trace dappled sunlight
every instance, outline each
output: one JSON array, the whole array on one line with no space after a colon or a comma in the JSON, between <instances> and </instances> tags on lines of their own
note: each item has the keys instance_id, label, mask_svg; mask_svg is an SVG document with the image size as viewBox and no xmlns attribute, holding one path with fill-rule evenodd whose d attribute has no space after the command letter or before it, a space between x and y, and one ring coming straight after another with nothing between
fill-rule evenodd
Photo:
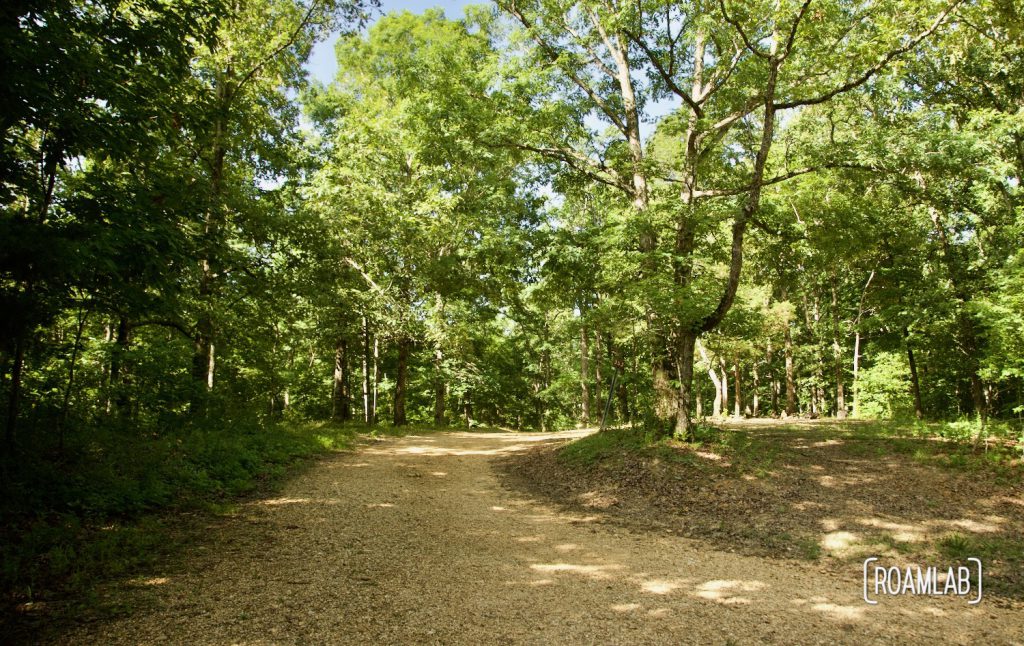
<instances>
[{"instance_id":1,"label":"dappled sunlight","mask_svg":"<svg viewBox=\"0 0 1024 646\"><path fill-rule=\"evenodd\" d=\"M646 581L641 584L641 589L645 592L653 594L662 595L668 594L679 588L681 584L676 582L661 580L649 580L651 581Z\"/></svg>"},{"instance_id":2,"label":"dappled sunlight","mask_svg":"<svg viewBox=\"0 0 1024 646\"><path fill-rule=\"evenodd\" d=\"M165 585L170 581L170 577L150 577L148 578L139 578L129 581L130 585L141 587L149 587Z\"/></svg>"},{"instance_id":3,"label":"dappled sunlight","mask_svg":"<svg viewBox=\"0 0 1024 646\"><path fill-rule=\"evenodd\" d=\"M540 535L535 536L522 536L514 538L516 541L522 543L532 543L541 542L544 540L544 536Z\"/></svg>"},{"instance_id":4,"label":"dappled sunlight","mask_svg":"<svg viewBox=\"0 0 1024 646\"><path fill-rule=\"evenodd\" d=\"M618 500L615 496L599 491L592 491L581 494L577 498L584 506L600 509L606 509L618 504Z\"/></svg>"},{"instance_id":5,"label":"dappled sunlight","mask_svg":"<svg viewBox=\"0 0 1024 646\"><path fill-rule=\"evenodd\" d=\"M963 519L946 521L936 520L929 524L941 525L946 524L950 526L976 533L992 533L1000 531L1002 529L1001 525L1005 522L1005 518L989 516L985 520L989 522L981 522L971 519Z\"/></svg>"},{"instance_id":6,"label":"dappled sunlight","mask_svg":"<svg viewBox=\"0 0 1024 646\"><path fill-rule=\"evenodd\" d=\"M316 498L294 497L279 497L281 498L266 499L258 502L260 505L272 507L303 504L326 505L336 505L343 502L335 498Z\"/></svg>"},{"instance_id":7,"label":"dappled sunlight","mask_svg":"<svg viewBox=\"0 0 1024 646\"><path fill-rule=\"evenodd\" d=\"M627 613L635 611L641 609L641 605L637 603L626 603L622 604L614 604L610 607L614 612L623 613Z\"/></svg>"},{"instance_id":8,"label":"dappled sunlight","mask_svg":"<svg viewBox=\"0 0 1024 646\"><path fill-rule=\"evenodd\" d=\"M718 454L707 451L699 450L694 450L693 454L704 459L716 462L720 462L724 460L723 456Z\"/></svg>"},{"instance_id":9,"label":"dappled sunlight","mask_svg":"<svg viewBox=\"0 0 1024 646\"><path fill-rule=\"evenodd\" d=\"M261 501L261 504L269 506L274 506L292 504L307 504L313 501L308 498L296 498L280 497L282 498L269 499Z\"/></svg>"},{"instance_id":10,"label":"dappled sunlight","mask_svg":"<svg viewBox=\"0 0 1024 646\"><path fill-rule=\"evenodd\" d=\"M820 545L825 551L842 554L860 541L860 537L856 534L846 531L833 531L824 535L820 541Z\"/></svg>"},{"instance_id":11,"label":"dappled sunlight","mask_svg":"<svg viewBox=\"0 0 1024 646\"><path fill-rule=\"evenodd\" d=\"M563 544L557 545L553 549L564 552L573 551L581 549L579 545L572 543L567 543Z\"/></svg>"},{"instance_id":12,"label":"dappled sunlight","mask_svg":"<svg viewBox=\"0 0 1024 646\"><path fill-rule=\"evenodd\" d=\"M392 503L371 503L371 504L364 505L368 508L392 508L396 505Z\"/></svg>"},{"instance_id":13,"label":"dappled sunlight","mask_svg":"<svg viewBox=\"0 0 1024 646\"><path fill-rule=\"evenodd\" d=\"M841 605L830 603L818 603L811 605L811 609L815 611L824 613L838 619L849 620L857 620L861 619L866 609L861 606L855 606Z\"/></svg>"},{"instance_id":14,"label":"dappled sunlight","mask_svg":"<svg viewBox=\"0 0 1024 646\"><path fill-rule=\"evenodd\" d=\"M758 592L766 587L763 582L755 580L711 580L696 586L690 595L700 598L727 605L746 605L751 603L751 599L736 593L745 593Z\"/></svg>"},{"instance_id":15,"label":"dappled sunlight","mask_svg":"<svg viewBox=\"0 0 1024 646\"><path fill-rule=\"evenodd\" d=\"M892 538L898 541L909 542L918 542L924 539L924 533L922 529L916 526L888 521L878 518L860 518L855 521L864 526L887 530L891 532Z\"/></svg>"},{"instance_id":16,"label":"dappled sunlight","mask_svg":"<svg viewBox=\"0 0 1024 646\"><path fill-rule=\"evenodd\" d=\"M825 475L817 477L817 481L822 487L833 488L839 486L858 486L875 483L878 480L876 476L866 475ZM848 471L855 471L857 470L849 467Z\"/></svg>"},{"instance_id":17,"label":"dappled sunlight","mask_svg":"<svg viewBox=\"0 0 1024 646\"><path fill-rule=\"evenodd\" d=\"M548 564L532 564L529 566L531 570L544 573L565 573L578 574L594 580L606 581L614 578L613 573L623 570L623 566L615 564L597 565L586 565L566 563L550 563Z\"/></svg>"},{"instance_id":18,"label":"dappled sunlight","mask_svg":"<svg viewBox=\"0 0 1024 646\"><path fill-rule=\"evenodd\" d=\"M816 612L821 613L833 619L847 621L857 621L862 619L868 607L863 605L855 606L838 604L834 603L825 597L812 597L807 599L794 599L792 603L801 608L808 608Z\"/></svg>"}]
</instances>

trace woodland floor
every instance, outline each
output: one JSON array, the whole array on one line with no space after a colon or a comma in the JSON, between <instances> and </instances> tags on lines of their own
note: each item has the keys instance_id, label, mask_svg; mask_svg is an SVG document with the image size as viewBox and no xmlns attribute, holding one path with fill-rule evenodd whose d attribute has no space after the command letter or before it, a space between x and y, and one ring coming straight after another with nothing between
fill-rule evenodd
<instances>
[{"instance_id":1,"label":"woodland floor","mask_svg":"<svg viewBox=\"0 0 1024 646\"><path fill-rule=\"evenodd\" d=\"M875 532L889 531L896 546L953 526L969 537L1020 534L1024 500L1020 485L985 481L902 457L839 453L843 438L820 439L812 426L785 438L797 456L784 451L746 473L709 457L710 467L697 461L642 457L673 484L656 485L628 458L596 468L567 464L553 450L584 433L536 434L454 432L378 440L319 461L272 496L246 503L232 516L212 522L190 552L141 577L109 585L100 595L129 609L120 616L84 621L52 638L57 643L175 643L208 644L333 643L555 644L694 643L890 643L895 642L1024 643L1023 605L1013 596L1014 579L1003 574L1007 595L987 597L976 607L956 598L891 597L872 607L863 602L860 564L837 553ZM754 537L788 534L780 543ZM803 555L786 551L793 546L806 546Z\"/></svg>"}]
</instances>

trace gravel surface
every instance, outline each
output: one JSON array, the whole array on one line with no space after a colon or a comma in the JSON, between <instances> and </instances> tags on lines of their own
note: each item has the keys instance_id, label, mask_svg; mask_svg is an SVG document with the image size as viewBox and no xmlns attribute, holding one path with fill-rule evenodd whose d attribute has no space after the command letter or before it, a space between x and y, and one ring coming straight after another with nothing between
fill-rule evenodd
<instances>
[{"instance_id":1,"label":"gravel surface","mask_svg":"<svg viewBox=\"0 0 1024 646\"><path fill-rule=\"evenodd\" d=\"M820 570L812 564L722 552L709 543L653 532L634 532L604 521L600 513L572 514L502 488L491 463L498 456L575 436L571 434L450 433L379 440L353 452L327 457L271 498L252 502L235 518L214 527L193 553L159 577L135 583L139 596L156 601L141 605L126 617L81 626L61 636L60 643L308 644L611 644L656 643L734 644L1024 643L1024 619L1018 611L983 603L973 607L955 598L890 598L873 607L863 603L859 570L846 575Z\"/></svg>"}]
</instances>

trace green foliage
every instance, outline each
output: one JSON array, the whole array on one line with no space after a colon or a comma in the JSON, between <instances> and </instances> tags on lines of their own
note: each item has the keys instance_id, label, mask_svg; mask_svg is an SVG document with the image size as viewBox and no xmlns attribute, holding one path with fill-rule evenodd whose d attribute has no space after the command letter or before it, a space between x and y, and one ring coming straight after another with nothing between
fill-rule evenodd
<instances>
[{"instance_id":1,"label":"green foliage","mask_svg":"<svg viewBox=\"0 0 1024 646\"><path fill-rule=\"evenodd\" d=\"M25 597L58 586L75 587L97 577L122 574L155 554L166 534L161 517L168 510L210 510L277 480L301 458L351 446L356 428L322 423L292 422L265 425L256 420L234 419L230 423L197 425L178 431L140 435L130 426L81 429L60 455L53 446L43 453L3 463L8 493L0 512L4 529L2 539L3 588Z\"/></svg>"},{"instance_id":2,"label":"green foliage","mask_svg":"<svg viewBox=\"0 0 1024 646\"><path fill-rule=\"evenodd\" d=\"M861 413L866 417L886 419L911 417L913 413L908 369L905 355L893 352L880 352L871 358L871 365L862 372L858 384L859 388Z\"/></svg>"}]
</instances>

